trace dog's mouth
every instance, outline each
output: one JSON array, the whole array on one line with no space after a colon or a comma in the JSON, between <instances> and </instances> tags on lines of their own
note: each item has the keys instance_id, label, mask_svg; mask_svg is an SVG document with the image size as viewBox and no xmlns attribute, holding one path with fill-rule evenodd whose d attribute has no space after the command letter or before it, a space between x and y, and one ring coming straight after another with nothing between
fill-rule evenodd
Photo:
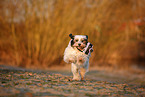
<instances>
[{"instance_id":1,"label":"dog's mouth","mask_svg":"<svg viewBox=\"0 0 145 97\"><path fill-rule=\"evenodd\" d=\"M85 47L80 46L76 46L77 49L81 51L83 51Z\"/></svg>"},{"instance_id":2,"label":"dog's mouth","mask_svg":"<svg viewBox=\"0 0 145 97\"><path fill-rule=\"evenodd\" d=\"M75 44L72 46L76 48L80 51L83 51L86 46L85 44Z\"/></svg>"}]
</instances>

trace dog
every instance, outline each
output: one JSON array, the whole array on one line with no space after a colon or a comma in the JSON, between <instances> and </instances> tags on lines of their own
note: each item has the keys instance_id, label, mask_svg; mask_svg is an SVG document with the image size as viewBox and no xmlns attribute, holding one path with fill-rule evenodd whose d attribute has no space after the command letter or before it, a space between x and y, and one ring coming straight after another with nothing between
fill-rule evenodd
<instances>
[{"instance_id":1,"label":"dog","mask_svg":"<svg viewBox=\"0 0 145 97\"><path fill-rule=\"evenodd\" d=\"M89 42L88 41L88 36L86 35L75 35L69 34L69 36L71 39L69 42L69 43L64 52L64 61L67 63L71 63L71 70L73 74L73 80L84 80L86 74L89 70L89 59L91 55L91 54L93 51L93 45Z\"/></svg>"}]
</instances>

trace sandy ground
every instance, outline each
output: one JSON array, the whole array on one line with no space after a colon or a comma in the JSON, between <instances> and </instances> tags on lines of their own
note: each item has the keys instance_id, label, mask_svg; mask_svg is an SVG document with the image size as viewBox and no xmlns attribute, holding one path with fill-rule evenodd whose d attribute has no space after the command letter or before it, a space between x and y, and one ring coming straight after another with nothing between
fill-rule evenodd
<instances>
[{"instance_id":1,"label":"sandy ground","mask_svg":"<svg viewBox=\"0 0 145 97\"><path fill-rule=\"evenodd\" d=\"M48 70L35 70L19 68L1 65L0 66L0 96L6 96L33 97L37 96L48 97L52 96L55 97L89 97L108 96L115 97L113 96L137 97L135 96L144 97L145 95L145 75L141 73L142 74L133 74L125 72L108 72L100 70L100 71L93 69L92 68L88 74L87 73L86 80L84 81L72 81L72 75L70 71L70 69L54 69L52 68Z\"/></svg>"}]
</instances>

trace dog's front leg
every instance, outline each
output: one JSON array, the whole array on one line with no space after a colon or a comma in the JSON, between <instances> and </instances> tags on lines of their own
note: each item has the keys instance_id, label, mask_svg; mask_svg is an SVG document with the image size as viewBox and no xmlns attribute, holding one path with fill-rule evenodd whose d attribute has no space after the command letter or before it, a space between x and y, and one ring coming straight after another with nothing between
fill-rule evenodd
<instances>
[{"instance_id":1,"label":"dog's front leg","mask_svg":"<svg viewBox=\"0 0 145 97\"><path fill-rule=\"evenodd\" d=\"M72 63L71 65L71 69L73 74L73 80L81 80L79 69L76 65L77 64Z\"/></svg>"}]
</instances>

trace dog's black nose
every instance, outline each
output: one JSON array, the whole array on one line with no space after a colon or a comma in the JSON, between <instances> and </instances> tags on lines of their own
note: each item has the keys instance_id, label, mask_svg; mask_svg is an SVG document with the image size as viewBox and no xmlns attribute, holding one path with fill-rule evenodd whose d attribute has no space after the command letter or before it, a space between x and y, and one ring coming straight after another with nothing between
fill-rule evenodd
<instances>
[{"instance_id":1,"label":"dog's black nose","mask_svg":"<svg viewBox=\"0 0 145 97\"><path fill-rule=\"evenodd\" d=\"M77 44L80 46L81 46L81 44Z\"/></svg>"}]
</instances>

